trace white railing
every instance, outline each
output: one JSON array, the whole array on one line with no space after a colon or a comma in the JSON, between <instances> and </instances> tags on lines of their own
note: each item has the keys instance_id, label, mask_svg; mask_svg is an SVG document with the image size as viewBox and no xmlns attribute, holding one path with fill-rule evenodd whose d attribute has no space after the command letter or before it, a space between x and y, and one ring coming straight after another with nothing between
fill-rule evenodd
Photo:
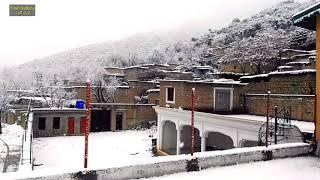
<instances>
[{"instance_id":1,"label":"white railing","mask_svg":"<svg viewBox=\"0 0 320 180\"><path fill-rule=\"evenodd\" d=\"M24 133L22 137L22 147L21 154L20 158L19 171L32 171L33 169L33 150L32 146L33 138L33 131L32 127L33 119L33 113L32 113L29 108L28 113L27 125L26 125Z\"/></svg>"}]
</instances>

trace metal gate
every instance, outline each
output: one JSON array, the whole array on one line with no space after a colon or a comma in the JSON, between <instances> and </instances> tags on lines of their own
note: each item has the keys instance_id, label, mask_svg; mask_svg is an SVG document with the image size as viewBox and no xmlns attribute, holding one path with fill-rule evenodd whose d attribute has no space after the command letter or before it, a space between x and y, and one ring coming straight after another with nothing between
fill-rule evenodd
<instances>
[{"instance_id":1,"label":"metal gate","mask_svg":"<svg viewBox=\"0 0 320 180\"><path fill-rule=\"evenodd\" d=\"M215 89L215 111L218 112L229 112L231 108L230 100L231 94L231 90L227 89Z\"/></svg>"},{"instance_id":2,"label":"metal gate","mask_svg":"<svg viewBox=\"0 0 320 180\"><path fill-rule=\"evenodd\" d=\"M259 132L259 145L264 145L269 144L267 145L283 143L296 142L302 142L304 141L304 137L300 130L295 126L291 124L291 107L285 107L279 108L276 106L271 110L273 110L273 114L269 120L269 123L265 123L260 127ZM265 137L268 136L267 138Z\"/></svg>"}]
</instances>

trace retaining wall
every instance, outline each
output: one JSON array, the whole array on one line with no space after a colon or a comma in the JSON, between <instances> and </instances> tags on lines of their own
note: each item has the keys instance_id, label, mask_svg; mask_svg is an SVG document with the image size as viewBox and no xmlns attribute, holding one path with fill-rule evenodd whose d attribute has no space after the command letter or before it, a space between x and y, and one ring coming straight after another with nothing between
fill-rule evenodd
<instances>
[{"instance_id":1,"label":"retaining wall","mask_svg":"<svg viewBox=\"0 0 320 180\"><path fill-rule=\"evenodd\" d=\"M93 180L108 179L125 179L144 178L188 171L188 163L192 159L196 159L198 162L199 169L203 169L212 167L230 165L255 161L271 160L277 158L282 158L299 156L308 155L311 147L309 144L301 143L293 143L289 144L272 145L267 148L263 147L240 148L222 151L217 151L197 153L194 154L193 158L189 155L170 156L150 158L143 163L122 167L109 168L97 170L85 170L62 172L34 171L27 174L11 173L4 174L5 176L0 175L0 179L2 178L9 179L13 177L16 179L28 179L32 180L39 179L43 180L64 179L76 180L79 179L89 179Z\"/></svg>"}]
</instances>

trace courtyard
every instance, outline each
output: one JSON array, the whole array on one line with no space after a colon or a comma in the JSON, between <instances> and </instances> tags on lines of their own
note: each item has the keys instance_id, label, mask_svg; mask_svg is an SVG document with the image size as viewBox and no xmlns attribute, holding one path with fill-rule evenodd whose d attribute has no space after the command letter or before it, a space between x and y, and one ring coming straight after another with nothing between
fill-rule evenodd
<instances>
[{"instance_id":1,"label":"courtyard","mask_svg":"<svg viewBox=\"0 0 320 180\"><path fill-rule=\"evenodd\" d=\"M108 132L90 133L89 140L88 168L101 168L121 166L135 162L140 162L146 159L154 157L151 150L151 139L156 130L152 129L148 129L146 130L133 130L114 132ZM64 136L60 137L34 138L34 156L35 160L34 165L35 165L34 170L42 169L40 170L47 169L45 170L53 169L58 170L83 168L84 156L84 136Z\"/></svg>"}]
</instances>

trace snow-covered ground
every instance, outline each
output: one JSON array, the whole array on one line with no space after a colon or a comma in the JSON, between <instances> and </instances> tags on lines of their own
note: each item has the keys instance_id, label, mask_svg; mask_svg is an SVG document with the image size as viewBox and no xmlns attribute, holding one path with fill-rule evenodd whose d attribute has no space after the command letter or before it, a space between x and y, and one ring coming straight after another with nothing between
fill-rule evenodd
<instances>
[{"instance_id":1,"label":"snow-covered ground","mask_svg":"<svg viewBox=\"0 0 320 180\"><path fill-rule=\"evenodd\" d=\"M126 165L135 161L140 161L147 158L152 158L151 145L151 137L155 132L154 128L147 130L141 130L133 131L135 130L116 132L110 132L90 133L89 138L89 151L88 168L103 168ZM55 170L76 169L83 168L84 160L84 136L66 136L62 137L54 137L38 138L34 139L34 147L33 145L35 160L35 169L57 169Z\"/></svg>"},{"instance_id":2,"label":"snow-covered ground","mask_svg":"<svg viewBox=\"0 0 320 180\"><path fill-rule=\"evenodd\" d=\"M3 172L12 172L17 170L19 162L21 151L23 128L20 126L15 124L11 125L3 123L2 124L2 134L0 134L0 173Z\"/></svg>"},{"instance_id":3,"label":"snow-covered ground","mask_svg":"<svg viewBox=\"0 0 320 180\"><path fill-rule=\"evenodd\" d=\"M183 173L179 173L160 177L149 178L155 180L161 180L172 179L176 180L199 179L208 179L231 180L270 180L274 179L287 180L320 180L320 158L308 157L298 157L296 158L280 159L276 160L261 162L255 162L230 166L212 168L196 172Z\"/></svg>"}]
</instances>

